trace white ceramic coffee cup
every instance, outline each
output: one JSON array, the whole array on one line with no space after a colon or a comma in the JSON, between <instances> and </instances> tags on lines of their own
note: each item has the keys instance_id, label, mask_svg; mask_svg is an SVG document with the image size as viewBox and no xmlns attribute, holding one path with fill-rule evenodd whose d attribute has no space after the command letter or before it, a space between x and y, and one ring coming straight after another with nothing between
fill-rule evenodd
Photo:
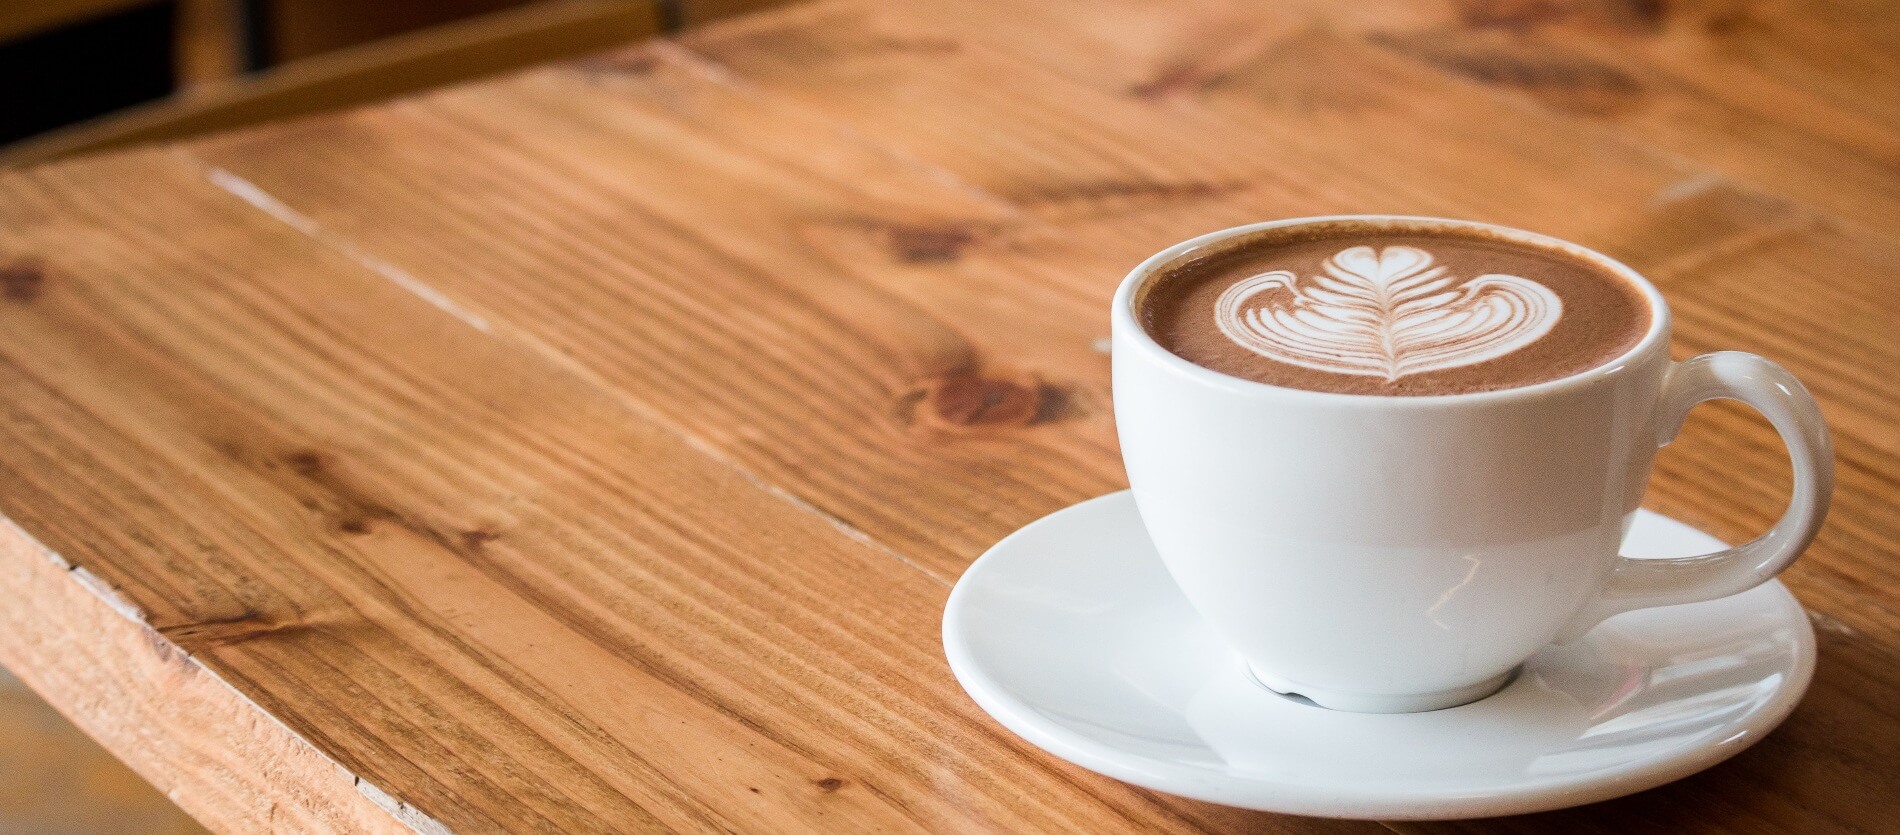
<instances>
[{"instance_id":1,"label":"white ceramic coffee cup","mask_svg":"<svg viewBox=\"0 0 1900 835\"><path fill-rule=\"evenodd\" d=\"M1515 668L1543 645L1573 639L1617 612L1724 597L1764 583L1790 564L1814 537L1829 505L1834 470L1828 433L1811 394L1786 370L1752 353L1718 352L1675 363L1669 357L1670 314L1659 292L1633 270L1601 254L1548 236L1464 221L1371 215L1296 219L1236 227L1181 243L1146 260L1123 281L1112 304L1113 398L1125 464L1140 514L1166 566L1189 600L1267 686L1343 711L1404 712L1437 709L1480 699L1507 683ZM1163 267L1241 235L1307 223L1340 221L1483 230L1514 240L1573 253L1627 279L1648 297L1652 324L1637 346L1606 364L1557 380L1507 390L1438 396L1390 397L1306 391L1257 383L1196 366L1164 349L1139 324L1136 308L1148 283ZM1761 411L1779 432L1794 462L1793 498L1783 517L1763 537L1720 553L1677 559L1629 559L1617 551L1643 494L1657 449L1674 438L1691 406L1716 398L1738 399Z\"/></svg>"}]
</instances>

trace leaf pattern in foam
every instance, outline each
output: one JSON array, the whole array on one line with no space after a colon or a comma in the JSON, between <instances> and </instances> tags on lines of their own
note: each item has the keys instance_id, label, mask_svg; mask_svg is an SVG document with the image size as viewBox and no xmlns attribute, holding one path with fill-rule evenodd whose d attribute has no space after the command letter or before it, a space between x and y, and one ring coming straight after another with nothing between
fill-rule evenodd
<instances>
[{"instance_id":1,"label":"leaf pattern in foam","mask_svg":"<svg viewBox=\"0 0 1900 835\"><path fill-rule=\"evenodd\" d=\"M1562 316L1562 301L1544 285L1515 275L1487 274L1459 284L1422 248L1394 245L1376 251L1367 245L1348 248L1326 260L1322 274L1302 283L1291 271L1277 270L1246 278L1224 291L1216 305L1216 323L1228 338L1248 349L1276 361L1326 372L1380 377L1393 382L1404 376L1475 364L1505 356L1545 336ZM1255 297L1276 290L1281 291L1250 307Z\"/></svg>"}]
</instances>

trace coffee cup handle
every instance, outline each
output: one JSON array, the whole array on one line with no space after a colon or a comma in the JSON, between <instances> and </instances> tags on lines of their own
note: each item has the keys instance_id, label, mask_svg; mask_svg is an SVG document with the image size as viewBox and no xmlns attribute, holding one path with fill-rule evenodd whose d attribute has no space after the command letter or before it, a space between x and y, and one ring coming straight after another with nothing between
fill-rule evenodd
<instances>
[{"instance_id":1,"label":"coffee cup handle","mask_svg":"<svg viewBox=\"0 0 1900 835\"><path fill-rule=\"evenodd\" d=\"M1701 355L1671 366L1657 412L1658 447L1676 438L1690 409L1703 402L1722 398L1738 400L1760 411L1779 433L1792 459L1794 479L1791 502L1779 521L1763 535L1743 545L1706 555L1664 559L1635 559L1620 556L1604 592L1557 633L1558 644L1573 640L1612 615L1632 610L1715 599L1746 591L1771 579L1789 565L1812 542L1829 508L1834 480L1834 462L1829 434L1814 398L1791 373L1763 357L1741 352L1726 351Z\"/></svg>"}]
</instances>

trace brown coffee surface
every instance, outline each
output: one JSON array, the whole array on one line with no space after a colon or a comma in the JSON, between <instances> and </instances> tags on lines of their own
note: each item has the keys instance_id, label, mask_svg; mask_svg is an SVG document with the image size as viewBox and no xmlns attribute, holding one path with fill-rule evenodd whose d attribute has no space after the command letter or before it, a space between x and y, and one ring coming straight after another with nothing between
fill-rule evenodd
<instances>
[{"instance_id":1,"label":"brown coffee surface","mask_svg":"<svg viewBox=\"0 0 1900 835\"><path fill-rule=\"evenodd\" d=\"M1278 386L1328 392L1399 396L1440 395L1509 389L1562 378L1605 364L1632 349L1649 329L1654 313L1635 284L1596 263L1560 249L1507 239L1482 230L1374 226L1363 221L1269 230L1229 241L1165 267L1135 303L1140 324L1166 349L1193 363L1229 375Z\"/></svg>"}]
</instances>

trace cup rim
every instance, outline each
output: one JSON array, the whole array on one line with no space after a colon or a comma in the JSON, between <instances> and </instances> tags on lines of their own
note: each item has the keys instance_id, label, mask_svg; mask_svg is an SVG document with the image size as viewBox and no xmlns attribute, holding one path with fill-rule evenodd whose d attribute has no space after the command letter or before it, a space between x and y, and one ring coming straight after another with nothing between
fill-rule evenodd
<instances>
[{"instance_id":1,"label":"cup rim","mask_svg":"<svg viewBox=\"0 0 1900 835\"><path fill-rule=\"evenodd\" d=\"M1238 393L1347 405L1413 408L1484 403L1528 399L1598 383L1623 374L1635 361L1649 355L1660 343L1665 351L1672 317L1660 290L1634 269L1603 253L1556 237L1512 227L1476 221L1428 216L1373 214L1346 214L1298 217L1240 225L1204 234L1168 247L1139 263L1123 280L1115 293L1112 310L1115 349L1127 343L1158 359L1169 370ZM1138 293L1162 268L1192 253L1240 236L1268 230L1321 223L1403 224L1433 228L1483 231L1512 241L1555 249L1590 262L1632 282L1649 304L1652 314L1648 329L1633 347L1607 361L1567 376L1525 386L1485 391L1403 396L1320 391L1275 385L1226 374L1193 363L1169 351L1141 326L1133 306Z\"/></svg>"}]
</instances>

